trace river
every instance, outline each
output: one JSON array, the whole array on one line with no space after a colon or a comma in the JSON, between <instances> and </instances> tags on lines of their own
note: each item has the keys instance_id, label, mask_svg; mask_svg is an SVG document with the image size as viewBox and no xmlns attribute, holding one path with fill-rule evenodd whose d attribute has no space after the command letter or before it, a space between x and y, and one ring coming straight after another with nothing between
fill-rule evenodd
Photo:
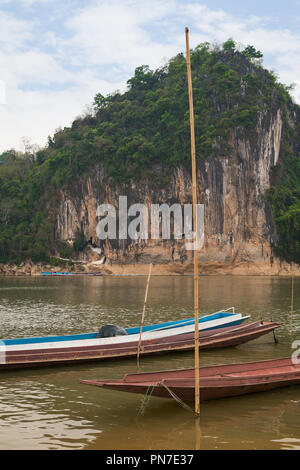
<instances>
[{"instance_id":1,"label":"river","mask_svg":"<svg viewBox=\"0 0 300 470\"><path fill-rule=\"evenodd\" d=\"M152 397L143 413L139 414L143 401L141 396L100 389L78 383L78 379L119 378L126 373L137 372L136 359L124 359L73 366L2 372L0 378L0 449L195 449L195 418L174 401ZM124 326L134 326L139 324L144 300L146 277L104 277L49 278L35 277L0 277L0 338L64 334L96 331L103 324L112 323ZM200 313L210 313L233 306L240 312L255 319L275 320L284 324L276 330L277 344L271 334L239 347L199 352L201 365L251 361L290 356L292 342L300 339L300 278L295 279L294 313L291 321L290 311L291 297L291 279L282 277L250 276L204 276L199 279ZM275 391L201 403L201 449L300 449L300 386ZM150 284L145 323L155 323L167 320L191 317L193 313L193 279L189 276L152 276ZM193 351L165 355L141 357L142 371L189 367L193 367Z\"/></svg>"}]
</instances>

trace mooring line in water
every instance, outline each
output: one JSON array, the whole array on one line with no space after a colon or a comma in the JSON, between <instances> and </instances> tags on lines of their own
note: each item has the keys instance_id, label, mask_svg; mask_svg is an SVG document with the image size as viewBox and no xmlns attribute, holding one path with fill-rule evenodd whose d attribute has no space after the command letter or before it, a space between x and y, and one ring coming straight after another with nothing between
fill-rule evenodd
<instances>
[{"instance_id":1,"label":"mooring line in water","mask_svg":"<svg viewBox=\"0 0 300 470\"><path fill-rule=\"evenodd\" d=\"M164 382L160 382L159 385L164 387L175 401L179 403L183 408L192 413L198 417L200 416L189 406L180 399Z\"/></svg>"},{"instance_id":2,"label":"mooring line in water","mask_svg":"<svg viewBox=\"0 0 300 470\"><path fill-rule=\"evenodd\" d=\"M148 387L146 393L142 399L141 405L137 415L138 417L144 415L146 408L149 403L151 396L155 387L154 385Z\"/></svg>"}]
</instances>

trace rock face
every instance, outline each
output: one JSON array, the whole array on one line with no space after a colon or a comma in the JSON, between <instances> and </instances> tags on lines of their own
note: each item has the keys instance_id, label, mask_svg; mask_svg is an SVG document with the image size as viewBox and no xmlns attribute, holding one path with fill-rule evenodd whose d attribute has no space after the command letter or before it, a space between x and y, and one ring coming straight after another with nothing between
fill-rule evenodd
<instances>
[{"instance_id":1,"label":"rock face","mask_svg":"<svg viewBox=\"0 0 300 470\"><path fill-rule=\"evenodd\" d=\"M199 155L197 159L197 175L198 199L205 207L205 243L199 254L200 264L261 263L271 267L274 261L269 244L276 239L271 219L270 208L266 198L266 192L270 186L271 170L279 161L283 121L280 107L260 114L256 127L246 134L242 128L234 128L230 135L229 148L225 154L203 159ZM147 241L123 240L99 240L96 229L99 220L96 214L99 204L108 203L118 208L119 196L128 196L128 206L137 203L146 204L150 211L151 204L190 204L192 200L191 174L182 168L177 168L170 176L170 182L163 187L154 180L144 180L134 184L122 185L108 185L103 169L99 164L89 177L81 180L75 195L63 191L60 196L61 203L58 209L56 223L56 239L70 243L74 241L77 232L83 231L86 242L92 242L80 256L84 259L108 266L114 263L147 263L151 261L157 264L173 263L180 265L191 264L192 252L186 250L184 240L151 240L151 235Z\"/></svg>"}]
</instances>

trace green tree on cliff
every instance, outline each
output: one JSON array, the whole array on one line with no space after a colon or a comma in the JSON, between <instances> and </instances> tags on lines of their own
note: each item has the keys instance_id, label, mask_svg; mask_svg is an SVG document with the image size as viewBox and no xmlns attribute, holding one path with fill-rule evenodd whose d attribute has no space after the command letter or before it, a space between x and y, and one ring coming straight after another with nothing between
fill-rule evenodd
<instances>
[{"instance_id":1,"label":"green tree on cliff","mask_svg":"<svg viewBox=\"0 0 300 470\"><path fill-rule=\"evenodd\" d=\"M188 100L185 56L181 53L169 61L165 66L153 71L146 65L137 67L133 76L127 81L128 89L123 93L117 92L105 97L100 91L94 98L92 114L74 120L71 126L56 131L53 137L49 137L47 146L37 151L34 157L13 151L6 152L0 156L0 261L17 261L28 258L44 261L57 254L58 248L54 230L55 210L59 203L59 190L66 189L75 195L78 180L94 170L95 165L101 163L104 173L105 182L111 185L136 181L146 177L166 186L171 170L179 166L190 168L190 144ZM199 44L191 53L195 115L197 154L203 160L210 157L220 158L230 154L230 138L236 129L251 141L260 116L270 111L274 102L284 112L291 101L288 89L279 83L275 75L263 69L259 62L263 55L252 46L247 46L242 52L238 51L234 40L230 38L220 47L212 47L207 43ZM298 210L299 192L299 175L295 167L286 181L282 175L273 191L272 199L273 215L279 235L278 255L296 259L299 254ZM290 150L281 154L281 164L289 166L288 157ZM287 125L284 131L284 139L291 140L287 119ZM84 246L85 240L80 236L78 247Z\"/></svg>"}]
</instances>

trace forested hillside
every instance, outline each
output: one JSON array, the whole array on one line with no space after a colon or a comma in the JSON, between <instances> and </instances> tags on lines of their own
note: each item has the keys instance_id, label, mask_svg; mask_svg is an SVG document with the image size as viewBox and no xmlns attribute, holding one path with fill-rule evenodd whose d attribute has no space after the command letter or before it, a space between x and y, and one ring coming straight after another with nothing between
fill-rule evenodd
<instances>
[{"instance_id":1,"label":"forested hillside","mask_svg":"<svg viewBox=\"0 0 300 470\"><path fill-rule=\"evenodd\" d=\"M21 153L11 149L0 156L0 263L17 262L24 260L55 262L56 255L68 257L83 249L85 241L82 233L78 233L72 248L55 239L54 225L59 199L59 191L65 188L76 193L77 180L92 173L95 165L103 165L106 183L110 185L138 182L147 178L154 180L162 187L168 185L173 168L183 167L190 171L189 115L185 56L181 52L165 66L154 71L144 65L137 68L133 77L129 79L127 91L106 96L98 93L94 100L94 112L75 120L71 127L58 130L53 137L49 137L47 146L39 151ZM256 129L263 115L272 110L280 109L283 122L279 160L272 170L272 186L265 196L270 202L272 210L272 220L278 235L273 252L285 260L300 262L300 163L299 152L300 108L292 102L289 92L289 88L279 83L274 73L263 68L261 53L250 46L241 51L236 50L235 42L230 39L220 47L212 47L207 43L198 45L191 53L195 115L197 161L230 156L233 129L251 142L256 138Z\"/></svg>"}]
</instances>

